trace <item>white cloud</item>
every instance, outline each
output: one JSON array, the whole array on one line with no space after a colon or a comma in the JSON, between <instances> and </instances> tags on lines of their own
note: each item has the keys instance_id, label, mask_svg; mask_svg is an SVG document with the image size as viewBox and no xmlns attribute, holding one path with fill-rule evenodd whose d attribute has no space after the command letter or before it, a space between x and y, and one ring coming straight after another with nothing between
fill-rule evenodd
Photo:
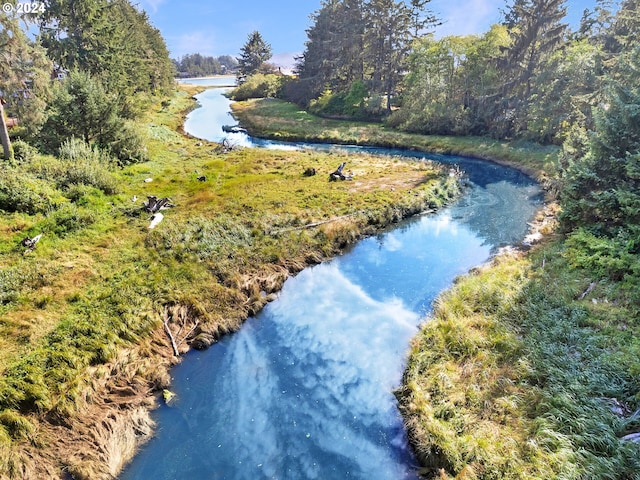
<instances>
[{"instance_id":1,"label":"white cloud","mask_svg":"<svg viewBox=\"0 0 640 480\"><path fill-rule=\"evenodd\" d=\"M155 13L157 12L160 5L166 2L166 0L143 0L143 7L148 6L150 12Z\"/></svg>"},{"instance_id":2,"label":"white cloud","mask_svg":"<svg viewBox=\"0 0 640 480\"><path fill-rule=\"evenodd\" d=\"M181 35L179 37L172 39L171 46L171 55L174 59L180 57L186 54L197 53L207 56L217 56L216 49L216 43L215 34L212 32L195 31Z\"/></svg>"},{"instance_id":3,"label":"white cloud","mask_svg":"<svg viewBox=\"0 0 640 480\"><path fill-rule=\"evenodd\" d=\"M500 9L504 7L504 3L496 0L467 0L460 2L452 2L445 0L436 0L429 6L442 21L443 25L437 27L435 32L437 37L442 37L450 35L458 35L481 34L489 30L490 25L499 21L501 17Z\"/></svg>"},{"instance_id":4,"label":"white cloud","mask_svg":"<svg viewBox=\"0 0 640 480\"><path fill-rule=\"evenodd\" d=\"M286 53L278 53L273 55L269 62L277 66L282 68L283 73L290 73L295 65L295 57L300 55L300 52L294 53L284 52Z\"/></svg>"}]
</instances>

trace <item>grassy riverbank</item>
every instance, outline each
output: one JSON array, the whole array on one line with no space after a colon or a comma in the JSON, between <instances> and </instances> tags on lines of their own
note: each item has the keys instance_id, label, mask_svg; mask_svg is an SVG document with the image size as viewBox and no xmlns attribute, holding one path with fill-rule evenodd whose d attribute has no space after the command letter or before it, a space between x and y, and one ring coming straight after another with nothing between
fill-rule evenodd
<instances>
[{"instance_id":1,"label":"grassy riverbank","mask_svg":"<svg viewBox=\"0 0 640 480\"><path fill-rule=\"evenodd\" d=\"M640 466L638 445L620 438L640 429L640 420L636 412L640 404L638 376L640 370L637 307L624 304L624 294L611 282L598 282L589 290L593 277L569 267L566 257L567 250L561 241L555 239L528 255L516 254L506 255L460 279L454 287L439 298L433 314L413 343L403 385L396 394L412 440L428 478L571 479L637 479Z\"/></svg>"},{"instance_id":2,"label":"grassy riverbank","mask_svg":"<svg viewBox=\"0 0 640 480\"><path fill-rule=\"evenodd\" d=\"M608 280L575 265L588 263L578 245L565 243L563 238L555 233L553 205L540 220L545 239L529 253L512 251L462 277L434 303L434 311L412 345L403 384L396 394L425 477L445 479L637 479L640 471L640 447L621 437L640 431L640 329L638 304L625 283ZM533 174L544 183L555 176L556 149L526 144L512 145L482 138L427 137L396 132L381 125L320 119L278 100L253 100L236 104L233 112L252 133L271 138L405 147L494 159Z\"/></svg>"},{"instance_id":3,"label":"grassy riverbank","mask_svg":"<svg viewBox=\"0 0 640 480\"><path fill-rule=\"evenodd\" d=\"M426 151L436 153L469 156L511 165L535 177L544 177L555 170L558 148L551 146L546 147L527 142L506 142L484 137L428 136L401 132L380 124L352 121L325 119L310 114L291 103L276 99L254 99L232 104L234 115L251 134L265 138L286 141L309 141L344 144L368 145Z\"/></svg>"},{"instance_id":4,"label":"grassy riverbank","mask_svg":"<svg viewBox=\"0 0 640 480\"><path fill-rule=\"evenodd\" d=\"M61 478L70 473L77 479L112 479L153 427L148 412L155 401L155 393L169 385L168 369L176 360L165 328L169 328L182 352L193 339L203 345L238 327L245 318L260 309L290 274L330 257L358 239L404 217L442 205L458 194L458 179L428 162L409 162L335 153L291 152L245 149L224 152L220 145L188 138L178 133L184 112L193 107L192 90L153 108L145 122L150 162L118 169L87 158L73 161L37 155L14 166L3 166L1 192L6 205L28 190L32 207L0 213L0 343L0 478ZM164 211L164 220L153 230L148 229L150 216L141 210L147 195L170 198L175 207ZM329 183L328 174L345 160L354 180ZM20 240L44 234L34 250L28 252ZM302 175L307 168L315 168L317 176Z\"/></svg>"}]
</instances>

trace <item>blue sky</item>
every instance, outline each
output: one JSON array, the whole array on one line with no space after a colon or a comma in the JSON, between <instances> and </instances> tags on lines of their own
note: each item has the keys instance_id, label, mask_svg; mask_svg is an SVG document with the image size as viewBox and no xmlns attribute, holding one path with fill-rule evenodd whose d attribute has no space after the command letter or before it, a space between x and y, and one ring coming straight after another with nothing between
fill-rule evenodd
<instances>
[{"instance_id":1,"label":"blue sky","mask_svg":"<svg viewBox=\"0 0 640 480\"><path fill-rule=\"evenodd\" d=\"M284 67L291 65L293 56L302 52L306 38L306 30L310 25L309 15L320 8L320 0L139 0L141 7L148 13L152 23L161 31L173 58L189 53L198 53L214 56L228 54L237 57L250 32L258 30L266 41L272 45L274 56L271 62ZM445 23L436 30L436 36L472 34L486 32L491 24L502 20L500 11L506 8L506 0L431 0L429 6ZM593 8L596 0L568 0L568 21L574 25L578 22L585 8Z\"/></svg>"}]
</instances>

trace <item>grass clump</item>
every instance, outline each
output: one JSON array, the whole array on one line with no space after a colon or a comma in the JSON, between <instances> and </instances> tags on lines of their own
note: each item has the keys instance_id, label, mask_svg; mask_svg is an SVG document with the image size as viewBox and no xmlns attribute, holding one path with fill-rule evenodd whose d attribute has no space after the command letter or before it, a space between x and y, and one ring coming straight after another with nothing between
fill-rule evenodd
<instances>
[{"instance_id":1,"label":"grass clump","mask_svg":"<svg viewBox=\"0 0 640 480\"><path fill-rule=\"evenodd\" d=\"M48 182L39 178L32 174L21 169L4 165L0 167L0 210L7 212L15 212L26 213L32 215L45 212L50 209L55 207L63 201L61 194Z\"/></svg>"},{"instance_id":2,"label":"grass clump","mask_svg":"<svg viewBox=\"0 0 640 480\"><path fill-rule=\"evenodd\" d=\"M201 260L210 260L216 258L233 258L238 250L251 247L253 242L250 229L235 219L226 215L222 215L215 218L194 217L182 222L175 222L165 228L153 232L146 240L147 245L159 251L165 250L170 252L177 260L186 260L192 257Z\"/></svg>"}]
</instances>

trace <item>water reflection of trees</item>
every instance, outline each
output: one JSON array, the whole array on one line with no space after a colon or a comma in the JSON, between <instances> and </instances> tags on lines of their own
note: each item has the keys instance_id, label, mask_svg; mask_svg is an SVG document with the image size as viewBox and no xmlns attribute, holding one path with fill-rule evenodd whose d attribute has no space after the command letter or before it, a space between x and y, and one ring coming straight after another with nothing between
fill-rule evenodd
<instances>
[{"instance_id":1,"label":"water reflection of trees","mask_svg":"<svg viewBox=\"0 0 640 480\"><path fill-rule=\"evenodd\" d=\"M495 248L503 245L517 243L527 234L527 224L541 204L542 196L540 189L533 184L523 186L514 184L506 180L492 183L486 183L484 187L476 186L452 208L452 215L454 219L465 225L488 244Z\"/></svg>"}]
</instances>

